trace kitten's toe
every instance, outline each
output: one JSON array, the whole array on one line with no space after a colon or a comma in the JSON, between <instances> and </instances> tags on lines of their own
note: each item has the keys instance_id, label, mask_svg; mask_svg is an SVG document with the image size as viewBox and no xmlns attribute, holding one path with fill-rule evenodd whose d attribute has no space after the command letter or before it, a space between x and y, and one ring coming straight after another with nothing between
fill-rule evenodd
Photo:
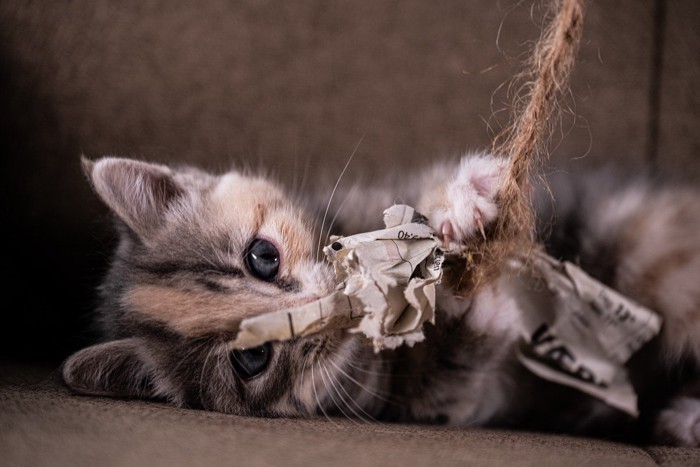
<instances>
[{"instance_id":1,"label":"kitten's toe","mask_svg":"<svg viewBox=\"0 0 700 467\"><path fill-rule=\"evenodd\" d=\"M680 446L700 447L700 400L689 397L680 397L673 402L669 407L661 412L657 420L655 432L657 442L672 444Z\"/></svg>"},{"instance_id":2,"label":"kitten's toe","mask_svg":"<svg viewBox=\"0 0 700 467\"><path fill-rule=\"evenodd\" d=\"M442 234L447 243L463 244L466 240L478 236L486 237L486 228L497 218L498 210L495 199L500 186L500 178L501 164L498 160L490 158L463 159L454 179L446 187L443 201L440 208L434 210L432 214L435 218L433 222L437 221L434 225L440 226L438 233Z\"/></svg>"},{"instance_id":3,"label":"kitten's toe","mask_svg":"<svg viewBox=\"0 0 700 467\"><path fill-rule=\"evenodd\" d=\"M450 216L450 212L435 216L439 219L441 219L436 230L443 243L444 249L453 249L464 243L464 241L472 237L480 235L486 239L485 225L489 224L492 220L484 216L479 209L474 209L470 219L464 217L460 219L457 215Z\"/></svg>"},{"instance_id":4,"label":"kitten's toe","mask_svg":"<svg viewBox=\"0 0 700 467\"><path fill-rule=\"evenodd\" d=\"M446 249L450 249L450 244L452 243L454 236L454 229L451 222L448 220L446 220L441 223L439 228L438 233L443 243L443 247Z\"/></svg>"}]
</instances>

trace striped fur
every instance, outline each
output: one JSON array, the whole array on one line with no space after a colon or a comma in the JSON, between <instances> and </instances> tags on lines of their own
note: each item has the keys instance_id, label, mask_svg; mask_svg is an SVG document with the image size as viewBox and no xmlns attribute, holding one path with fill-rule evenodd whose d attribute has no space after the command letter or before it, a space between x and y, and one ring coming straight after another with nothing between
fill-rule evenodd
<instances>
[{"instance_id":1,"label":"striped fur","mask_svg":"<svg viewBox=\"0 0 700 467\"><path fill-rule=\"evenodd\" d=\"M496 280L471 297L460 297L445 287L438 289L438 321L427 327L425 343L376 354L361 336L340 331L273 344L270 365L259 376L246 380L236 374L227 345L242 318L311 301L330 292L334 286L332 269L317 260L316 242L319 229L314 218L326 196L300 200L290 196L278 184L260 177L234 172L219 175L117 158L106 158L83 164L94 189L115 215L121 239L100 292L102 303L97 313L104 332L104 342L75 353L63 364L64 381L78 393L162 399L181 406L257 416L344 416L359 419L516 427L690 445L700 442L700 405L689 387L698 380L697 363L700 358L700 217L697 192L678 188L660 188L643 181L622 186L617 178L601 176L577 179L551 179L555 200L543 194L537 198L541 238L553 255L576 262L595 276L664 315L663 334L630 363L629 371L641 397L642 417L637 421L576 391L539 380L519 366L513 354L520 335L520 318ZM340 233L351 234L377 227L383 209L395 199L415 205L434 222L434 227L458 244L498 216L494 201L503 165L487 155L465 156L458 164L442 163L401 183L356 187L335 198ZM254 278L243 259L248 246L256 237L273 243L281 254L279 273L271 283Z\"/></svg>"}]
</instances>

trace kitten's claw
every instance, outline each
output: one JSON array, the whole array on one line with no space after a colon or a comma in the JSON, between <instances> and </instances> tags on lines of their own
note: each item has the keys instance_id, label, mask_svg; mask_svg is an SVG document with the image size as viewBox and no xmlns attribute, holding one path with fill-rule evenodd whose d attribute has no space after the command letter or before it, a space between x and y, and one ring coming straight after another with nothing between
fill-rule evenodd
<instances>
[{"instance_id":1,"label":"kitten's claw","mask_svg":"<svg viewBox=\"0 0 700 467\"><path fill-rule=\"evenodd\" d=\"M498 210L495 199L500 186L501 174L505 161L488 156L463 157L455 174L448 176L446 185L438 185L424 196L425 204L419 202L419 210L427 215L445 249L457 251L461 250L470 239L480 236L486 239L485 228L497 218Z\"/></svg>"},{"instance_id":2,"label":"kitten's claw","mask_svg":"<svg viewBox=\"0 0 700 467\"><path fill-rule=\"evenodd\" d=\"M478 216L475 218L475 222L484 240L486 240L487 239L483 223L480 216Z\"/></svg>"},{"instance_id":3,"label":"kitten's claw","mask_svg":"<svg viewBox=\"0 0 700 467\"><path fill-rule=\"evenodd\" d=\"M443 249L450 251L450 245L456 238L454 228L450 220L446 220L441 223L439 230L439 237L442 241ZM480 233L484 239L487 239L484 226L480 216L476 216L475 219L475 223Z\"/></svg>"},{"instance_id":4,"label":"kitten's claw","mask_svg":"<svg viewBox=\"0 0 700 467\"><path fill-rule=\"evenodd\" d=\"M444 249L448 249L451 242L454 237L454 232L452 224L448 219L441 224L440 233L442 237L443 245Z\"/></svg>"}]
</instances>

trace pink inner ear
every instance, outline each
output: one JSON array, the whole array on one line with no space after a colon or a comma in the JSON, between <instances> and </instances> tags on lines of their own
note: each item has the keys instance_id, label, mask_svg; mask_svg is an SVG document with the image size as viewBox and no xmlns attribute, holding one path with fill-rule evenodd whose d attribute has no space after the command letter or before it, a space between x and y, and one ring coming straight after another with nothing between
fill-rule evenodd
<instances>
[{"instance_id":1,"label":"pink inner ear","mask_svg":"<svg viewBox=\"0 0 700 467\"><path fill-rule=\"evenodd\" d=\"M170 176L162 174L153 173L148 175L150 177L151 191L154 202L159 206L165 206L175 198L182 194L182 190L175 183Z\"/></svg>"}]
</instances>

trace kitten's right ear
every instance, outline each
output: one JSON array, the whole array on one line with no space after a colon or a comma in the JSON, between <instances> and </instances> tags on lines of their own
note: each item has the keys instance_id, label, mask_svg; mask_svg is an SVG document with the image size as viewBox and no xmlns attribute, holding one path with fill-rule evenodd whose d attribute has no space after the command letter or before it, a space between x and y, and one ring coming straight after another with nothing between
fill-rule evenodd
<instances>
[{"instance_id":1,"label":"kitten's right ear","mask_svg":"<svg viewBox=\"0 0 700 467\"><path fill-rule=\"evenodd\" d=\"M128 338L95 345L81 350L70 356L64 363L61 370L64 382L74 391L82 394L104 396L148 398L155 397L155 379L154 364L148 357L149 353L142 341L137 338Z\"/></svg>"},{"instance_id":2,"label":"kitten's right ear","mask_svg":"<svg viewBox=\"0 0 700 467\"><path fill-rule=\"evenodd\" d=\"M93 162L83 157L81 161L83 169L96 192L114 213L129 227L142 238L147 236L150 232L162 225L168 207L185 192L176 182L172 171L166 166L122 158L106 157Z\"/></svg>"}]
</instances>

